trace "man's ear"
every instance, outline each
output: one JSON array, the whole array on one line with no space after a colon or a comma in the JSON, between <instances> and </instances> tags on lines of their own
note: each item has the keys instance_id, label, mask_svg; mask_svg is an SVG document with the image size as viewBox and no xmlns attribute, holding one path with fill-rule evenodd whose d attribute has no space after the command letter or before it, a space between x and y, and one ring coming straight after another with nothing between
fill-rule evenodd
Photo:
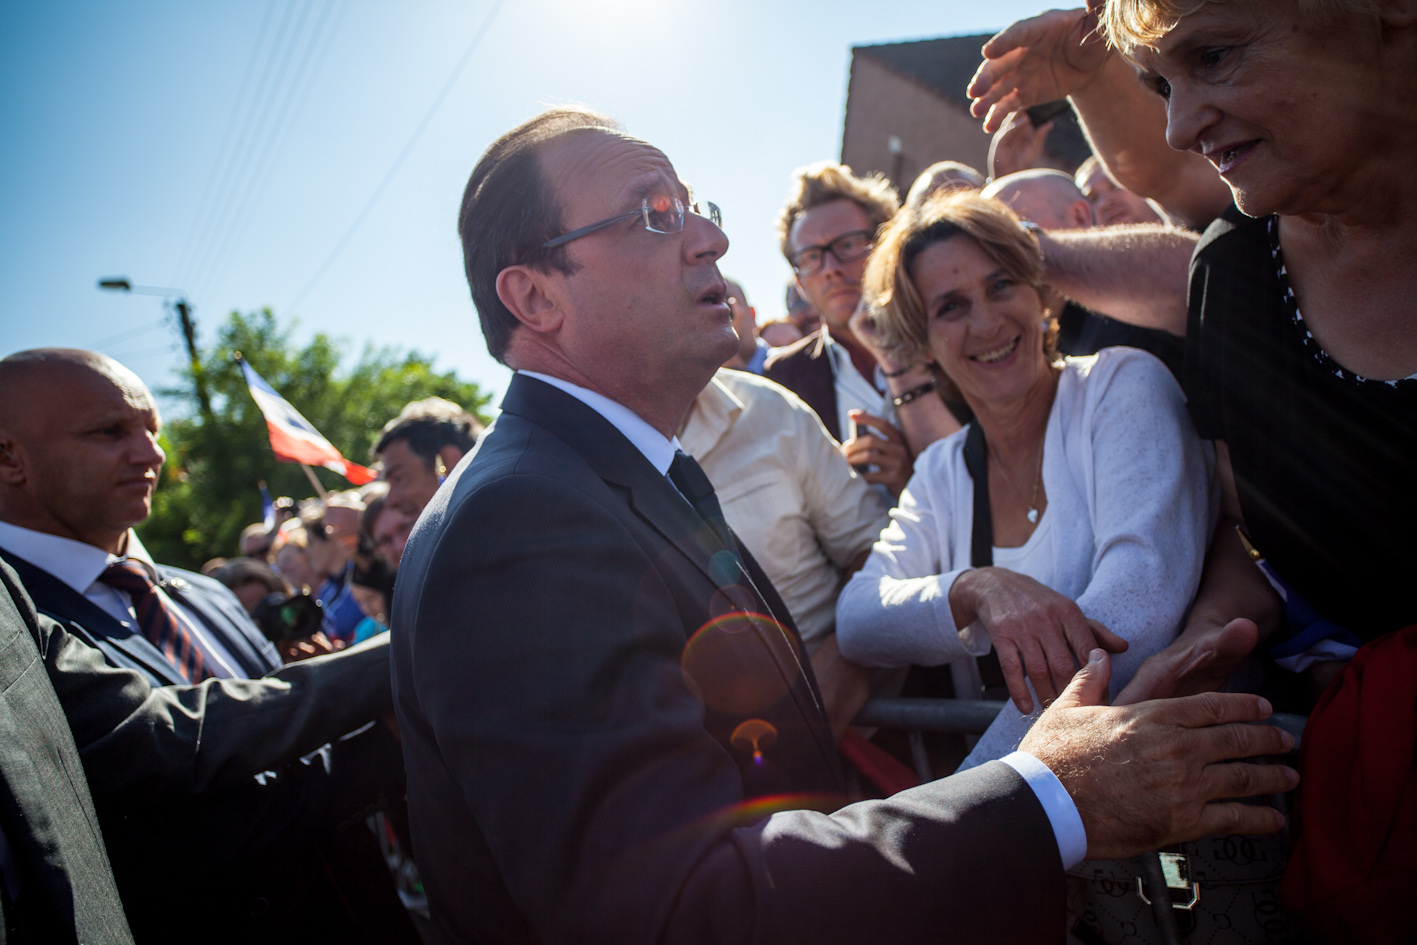
<instances>
[{"instance_id":1,"label":"man's ear","mask_svg":"<svg viewBox=\"0 0 1417 945\"><path fill-rule=\"evenodd\" d=\"M1096 221L1092 205L1084 199L1074 201L1069 210L1069 214L1075 226L1082 228L1093 226Z\"/></svg>"},{"instance_id":2,"label":"man's ear","mask_svg":"<svg viewBox=\"0 0 1417 945\"><path fill-rule=\"evenodd\" d=\"M452 471L464 454L458 447L451 445L446 445L437 452L435 459L435 470L441 476L445 476ZM441 470L437 469L441 465Z\"/></svg>"},{"instance_id":3,"label":"man's ear","mask_svg":"<svg viewBox=\"0 0 1417 945\"><path fill-rule=\"evenodd\" d=\"M498 297L519 322L531 330L540 333L550 332L559 328L563 314L551 275L522 265L512 265L502 270L495 281Z\"/></svg>"},{"instance_id":4,"label":"man's ear","mask_svg":"<svg viewBox=\"0 0 1417 945\"><path fill-rule=\"evenodd\" d=\"M25 468L19 454L21 450L15 438L8 431L0 430L0 482L15 486L21 486L26 482Z\"/></svg>"}]
</instances>

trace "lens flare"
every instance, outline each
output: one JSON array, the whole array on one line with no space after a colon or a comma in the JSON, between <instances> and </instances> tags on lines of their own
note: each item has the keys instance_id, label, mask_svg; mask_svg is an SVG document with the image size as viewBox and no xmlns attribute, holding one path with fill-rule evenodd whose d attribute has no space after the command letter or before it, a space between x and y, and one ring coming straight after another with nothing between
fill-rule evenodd
<instances>
[{"instance_id":1,"label":"lens flare","mask_svg":"<svg viewBox=\"0 0 1417 945\"><path fill-rule=\"evenodd\" d=\"M745 718L761 715L788 694L790 684L771 648L785 633L770 616L743 611L735 611L716 618L699 629L685 646L681 658L681 669L694 680L691 687L710 709Z\"/></svg>"},{"instance_id":2,"label":"lens flare","mask_svg":"<svg viewBox=\"0 0 1417 945\"><path fill-rule=\"evenodd\" d=\"M776 742L778 733L776 728L765 720L754 718L740 723L733 732L730 740L733 747L746 753L750 752L755 763L762 764L764 750Z\"/></svg>"}]
</instances>

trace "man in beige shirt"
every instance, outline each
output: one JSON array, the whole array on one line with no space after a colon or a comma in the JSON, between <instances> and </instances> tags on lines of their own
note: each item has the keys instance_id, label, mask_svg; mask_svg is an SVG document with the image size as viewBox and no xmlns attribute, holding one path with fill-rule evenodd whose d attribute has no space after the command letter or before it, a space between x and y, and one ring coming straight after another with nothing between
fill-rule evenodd
<instances>
[{"instance_id":1,"label":"man in beige shirt","mask_svg":"<svg viewBox=\"0 0 1417 945\"><path fill-rule=\"evenodd\" d=\"M869 694L869 672L841 659L835 641L835 605L844 574L859 569L882 528L889 522L887 500L853 472L814 410L782 386L745 372L722 368L695 400L678 435L683 449L694 456L713 484L729 526L760 563L787 606L810 653L835 735L840 736Z\"/></svg>"}]
</instances>

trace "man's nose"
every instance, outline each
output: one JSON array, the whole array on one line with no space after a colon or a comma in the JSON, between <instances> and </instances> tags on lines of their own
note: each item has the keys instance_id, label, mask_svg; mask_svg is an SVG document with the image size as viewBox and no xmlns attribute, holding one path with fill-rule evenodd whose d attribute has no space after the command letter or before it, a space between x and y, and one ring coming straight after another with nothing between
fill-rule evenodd
<instances>
[{"instance_id":1,"label":"man's nose","mask_svg":"<svg viewBox=\"0 0 1417 945\"><path fill-rule=\"evenodd\" d=\"M135 449L134 462L138 465L149 467L160 467L165 460L165 453L158 442L156 435L145 432Z\"/></svg>"},{"instance_id":2,"label":"man's nose","mask_svg":"<svg viewBox=\"0 0 1417 945\"><path fill-rule=\"evenodd\" d=\"M707 217L689 212L685 219L685 251L691 263L702 263L713 262L725 255L729 246L729 241L722 229Z\"/></svg>"},{"instance_id":3,"label":"man's nose","mask_svg":"<svg viewBox=\"0 0 1417 945\"><path fill-rule=\"evenodd\" d=\"M830 273L834 273L839 275L843 273L845 265L834 249L827 247L822 250L822 270L823 274Z\"/></svg>"}]
</instances>

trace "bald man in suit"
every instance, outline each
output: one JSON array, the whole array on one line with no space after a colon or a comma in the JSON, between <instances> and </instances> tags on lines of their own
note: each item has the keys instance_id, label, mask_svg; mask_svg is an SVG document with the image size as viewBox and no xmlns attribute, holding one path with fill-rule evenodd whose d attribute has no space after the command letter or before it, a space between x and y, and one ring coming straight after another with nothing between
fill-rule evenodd
<instances>
[{"instance_id":1,"label":"bald man in suit","mask_svg":"<svg viewBox=\"0 0 1417 945\"><path fill-rule=\"evenodd\" d=\"M418 941L362 814L402 798L403 778L398 741L377 717L390 706L386 643L302 670L282 669L275 652L227 589L199 575L154 563L131 529L147 517L163 456L157 441L161 421L151 394L133 373L102 354L70 349L36 349L0 359L0 558L14 568L40 611L115 668L132 671L150 688L188 687L203 708L196 716L209 758L223 751L248 773L218 790L205 786L176 792L121 789L141 754L111 754L90 774L99 819L131 925L142 942L187 941L198 931L208 940L306 941L312 934L344 936L353 941ZM268 778L244 762L270 756L271 722L282 720L297 734L328 711L331 699L342 724L313 743L304 740L301 755L332 744L307 762L286 755ZM77 733L91 711L106 719L116 704L106 689L104 697L65 704ZM281 679L255 686L262 698L227 700L209 707L207 692L245 691L243 684L279 672ZM275 716L266 696L289 685L288 678L309 679ZM185 756L162 754L180 769Z\"/></svg>"}]
</instances>

